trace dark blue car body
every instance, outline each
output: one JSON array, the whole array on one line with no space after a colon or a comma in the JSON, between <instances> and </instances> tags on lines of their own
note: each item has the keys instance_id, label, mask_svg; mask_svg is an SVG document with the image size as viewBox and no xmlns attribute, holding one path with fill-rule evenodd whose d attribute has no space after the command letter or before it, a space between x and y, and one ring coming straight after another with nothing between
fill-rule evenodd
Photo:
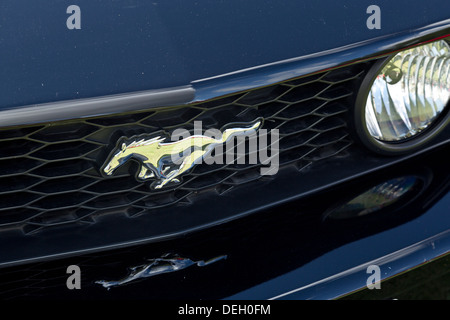
<instances>
[{"instance_id":1,"label":"dark blue car body","mask_svg":"<svg viewBox=\"0 0 450 320\"><path fill-rule=\"evenodd\" d=\"M280 177L258 189L251 185L241 196L237 193L224 200L206 200L195 209L201 213L190 220L181 215L168 218L158 212L139 221L108 220L79 231L61 229L28 235L0 232L0 292L3 298L82 298L89 296L102 298L201 299L334 299L365 287L368 276L367 267L374 264L380 267L383 280L447 254L450 250L450 206L448 157L450 134L448 125L440 136L420 150L396 156L367 155L363 146L349 156L330 160L309 173L291 174L288 170L280 172ZM437 39L449 38L450 32L450 2L434 0L418 5L408 1L318 1L220 0L176 1L113 0L41 1L5 0L0 3L0 126L9 130L16 127L142 111L160 106L198 105L251 90L346 67L373 62L405 48ZM421 166L427 167L431 188L411 206L397 212L398 218L345 225L319 227L303 219L299 208L320 214L340 198L344 199L399 172L407 173L422 170ZM168 275L148 279L116 289L106 290L94 284L94 280L120 277L142 257L155 258L168 251L201 259L208 259L220 254L227 255L227 259L203 268L192 268ZM58 291L42 289L35 295L9 280L16 270L35 270L38 263L52 271L56 265L65 277L65 267L73 263L89 271L82 290L67 290L65 282L57 283ZM81 29L67 29L66 22L70 15L65 10L73 3L81 8ZM367 28L368 7L374 4L381 9L381 29ZM108 269L103 266L110 252L117 252L116 265Z\"/></svg>"}]
</instances>

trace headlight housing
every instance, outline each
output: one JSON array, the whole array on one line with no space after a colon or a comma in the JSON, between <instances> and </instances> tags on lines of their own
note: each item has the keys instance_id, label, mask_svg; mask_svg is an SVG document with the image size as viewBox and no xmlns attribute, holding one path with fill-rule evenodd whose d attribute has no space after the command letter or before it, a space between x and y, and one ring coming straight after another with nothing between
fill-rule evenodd
<instances>
[{"instance_id":1,"label":"headlight housing","mask_svg":"<svg viewBox=\"0 0 450 320\"><path fill-rule=\"evenodd\" d=\"M357 101L356 112L356 125L362 140L371 148L383 153L395 153L408 151L417 147L428 141L448 123L448 107L450 99L450 44L443 39L398 52L382 62L375 64L373 72L366 77Z\"/></svg>"}]
</instances>

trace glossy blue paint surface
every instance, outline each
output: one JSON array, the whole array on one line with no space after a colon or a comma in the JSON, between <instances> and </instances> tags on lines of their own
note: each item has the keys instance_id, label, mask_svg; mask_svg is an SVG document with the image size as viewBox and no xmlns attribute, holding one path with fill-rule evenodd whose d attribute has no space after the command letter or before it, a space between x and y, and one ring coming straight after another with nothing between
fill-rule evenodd
<instances>
[{"instance_id":1,"label":"glossy blue paint surface","mask_svg":"<svg viewBox=\"0 0 450 320\"><path fill-rule=\"evenodd\" d=\"M381 281L430 261L438 257L449 253L450 237L450 218L448 214L450 210L450 193L446 193L436 204L420 217L412 221L391 229L340 247L323 255L303 266L269 281L263 283L228 298L232 300L247 299L279 299L312 300L334 299L360 288L365 288L367 279L372 274L367 272L367 266L376 265L380 267Z\"/></svg>"},{"instance_id":2,"label":"glossy blue paint surface","mask_svg":"<svg viewBox=\"0 0 450 320\"><path fill-rule=\"evenodd\" d=\"M177 0L155 1L135 0L112 1L108 0L47 1L3 0L0 4L0 67L2 78L0 85L0 108L4 108L50 102L185 85L196 80L278 61L307 55L377 37L420 28L449 18L450 1L428 0L426 6L413 5L409 0L387 1L323 0L319 1L233 0L228 1L210 0L191 1ZM68 30L66 26L66 8L74 3L81 8L81 30ZM373 3L381 7L381 30L369 30L366 26L367 15L366 10Z\"/></svg>"}]
</instances>

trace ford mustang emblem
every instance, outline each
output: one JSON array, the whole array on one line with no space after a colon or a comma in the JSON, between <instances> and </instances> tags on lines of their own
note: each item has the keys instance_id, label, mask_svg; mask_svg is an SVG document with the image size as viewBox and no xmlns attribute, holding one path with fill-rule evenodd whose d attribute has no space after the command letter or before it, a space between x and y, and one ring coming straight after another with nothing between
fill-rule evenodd
<instances>
[{"instance_id":1,"label":"ford mustang emblem","mask_svg":"<svg viewBox=\"0 0 450 320\"><path fill-rule=\"evenodd\" d=\"M242 125L224 130L220 138L203 135L192 135L180 140L165 142L170 139L168 137L144 135L135 136L129 139L125 137L120 139L121 143L115 148L101 169L103 173L109 176L113 175L116 169L132 159L140 163L140 168L137 173L136 178L141 181L152 179L156 180L151 185L151 189L159 189L169 183L180 183L180 177L188 172L191 168L200 163L204 157L212 152L217 145L224 144L229 141L235 136L246 134L250 132L256 132L260 127L263 121L258 119L253 122L246 125Z\"/></svg>"}]
</instances>

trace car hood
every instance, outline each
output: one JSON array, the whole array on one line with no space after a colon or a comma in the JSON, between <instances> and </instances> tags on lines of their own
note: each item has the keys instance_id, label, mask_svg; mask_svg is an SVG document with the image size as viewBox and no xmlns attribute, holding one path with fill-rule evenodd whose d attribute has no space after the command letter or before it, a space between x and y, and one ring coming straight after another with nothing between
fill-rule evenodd
<instances>
[{"instance_id":1,"label":"car hood","mask_svg":"<svg viewBox=\"0 0 450 320\"><path fill-rule=\"evenodd\" d=\"M189 1L178 0L162 1L131 0L127 1L81 0L76 2L81 10L81 30L69 30L66 26L68 3L54 0L44 2L38 1L4 0L0 5L0 68L3 74L0 90L0 109L51 102L187 85L193 81L292 58L299 57L366 40L426 26L448 18L448 10L444 10L442 0L429 0L426 7L411 4L409 0L389 1L378 1L377 5L381 8L381 29L369 30L366 25L370 1L331 0L282 2L274 0L223 1L211 0ZM384 3L389 10L383 10Z\"/></svg>"}]
</instances>

